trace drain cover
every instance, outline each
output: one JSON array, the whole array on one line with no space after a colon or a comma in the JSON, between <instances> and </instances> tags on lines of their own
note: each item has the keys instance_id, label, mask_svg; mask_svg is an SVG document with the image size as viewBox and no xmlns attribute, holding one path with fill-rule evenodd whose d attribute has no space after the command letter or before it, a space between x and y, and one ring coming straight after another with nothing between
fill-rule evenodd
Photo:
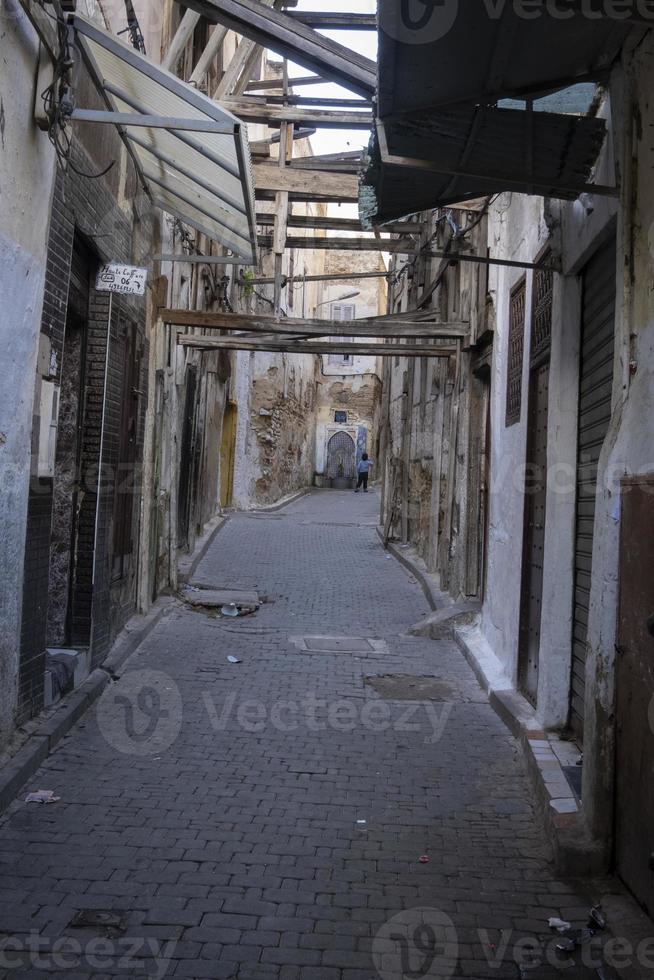
<instances>
[{"instance_id":1,"label":"drain cover","mask_svg":"<svg viewBox=\"0 0 654 980\"><path fill-rule=\"evenodd\" d=\"M89 928L102 931L108 936L124 933L127 927L128 913L112 910L108 911L93 909L84 909L77 912L71 920L70 925L76 928Z\"/></svg>"},{"instance_id":2,"label":"drain cover","mask_svg":"<svg viewBox=\"0 0 654 980\"><path fill-rule=\"evenodd\" d=\"M434 677L410 675L380 675L364 677L364 683L374 689L382 698L390 700L432 701L449 701L455 696L456 690L452 684Z\"/></svg>"},{"instance_id":3,"label":"drain cover","mask_svg":"<svg viewBox=\"0 0 654 980\"><path fill-rule=\"evenodd\" d=\"M305 637L306 648L313 651L336 652L370 652L373 648L370 642L366 639L346 637Z\"/></svg>"}]
</instances>

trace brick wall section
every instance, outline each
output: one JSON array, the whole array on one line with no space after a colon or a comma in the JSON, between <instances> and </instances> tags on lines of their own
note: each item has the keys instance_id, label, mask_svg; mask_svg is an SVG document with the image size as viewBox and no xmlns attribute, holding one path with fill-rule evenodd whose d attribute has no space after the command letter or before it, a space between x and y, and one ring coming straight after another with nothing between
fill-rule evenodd
<instances>
[{"instance_id":1,"label":"brick wall section","mask_svg":"<svg viewBox=\"0 0 654 980\"><path fill-rule=\"evenodd\" d=\"M79 514L77 563L73 585L72 641L75 646L91 646L93 667L102 661L114 637L134 609L138 540L138 518L132 522L132 564L124 578L112 583L112 540L115 466L117 461L123 392L123 365L117 340L119 319L126 315L137 324L144 352L140 390L147 392L147 347L145 337L145 305L142 299L113 296L106 413L104 418L103 473L98 473L103 414L109 294L90 291L82 423L81 480L84 492ZM75 232L80 233L100 260L132 261L132 225L110 190L116 178L89 180L70 171L58 173L51 213L42 324L42 332L50 338L56 357L57 372L50 380L60 383L72 251ZM42 710L45 656L50 535L52 515L52 482L33 479L29 498L17 715L18 724ZM73 158L78 169L93 173L97 168L79 144L75 145ZM142 456L146 395L139 406L137 460ZM140 480L135 481L134 509L137 516L140 502ZM94 556L97 511L97 551ZM121 150L116 144L115 153L118 158Z\"/></svg>"}]
</instances>

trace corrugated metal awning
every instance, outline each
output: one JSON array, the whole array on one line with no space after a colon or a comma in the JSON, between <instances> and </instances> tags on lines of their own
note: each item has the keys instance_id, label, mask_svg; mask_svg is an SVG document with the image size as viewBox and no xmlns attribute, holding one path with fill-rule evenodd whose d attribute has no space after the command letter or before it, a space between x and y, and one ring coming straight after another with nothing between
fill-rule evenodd
<instances>
[{"instance_id":1,"label":"corrugated metal awning","mask_svg":"<svg viewBox=\"0 0 654 980\"><path fill-rule=\"evenodd\" d=\"M612 4L591 0L582 5L576 0L491 3L487 0L441 0L427 4L413 0L378 0L379 41L378 52L378 115L382 118L426 108L441 108L464 104L491 104L502 98L536 96L588 79L595 79L613 63L634 23L624 19L629 16L628 4L619 4L620 10L611 17ZM639 4L631 3L637 21Z\"/></svg>"},{"instance_id":2,"label":"corrugated metal awning","mask_svg":"<svg viewBox=\"0 0 654 980\"><path fill-rule=\"evenodd\" d=\"M478 106L469 108L417 113L400 121L378 122L369 148L369 161L363 176L360 193L360 211L364 225L379 224L421 211L462 202L509 190L571 200L584 191L606 191L588 182L605 136L604 120L573 115Z\"/></svg>"},{"instance_id":3,"label":"corrugated metal awning","mask_svg":"<svg viewBox=\"0 0 654 980\"><path fill-rule=\"evenodd\" d=\"M253 182L246 126L236 117L212 100L153 63L134 49L79 15L70 19L85 62L107 105L108 114L76 108L72 118L79 121L115 123L135 163L144 186L155 205L188 223L250 264L256 262L256 235Z\"/></svg>"},{"instance_id":4,"label":"corrugated metal awning","mask_svg":"<svg viewBox=\"0 0 654 980\"><path fill-rule=\"evenodd\" d=\"M616 195L616 187L601 187L590 181L605 133L605 121L587 115L588 98L581 108L580 82L595 84L609 71L631 31L644 29L644 16L635 0L628 11L611 18L611 7L598 0L562 0L558 2L498 3L487 0L431 0L378 0L379 36L377 122L361 184L360 213L365 227L425 210L510 190L572 200L582 192ZM564 91L573 92L572 99L560 98Z\"/></svg>"}]
</instances>

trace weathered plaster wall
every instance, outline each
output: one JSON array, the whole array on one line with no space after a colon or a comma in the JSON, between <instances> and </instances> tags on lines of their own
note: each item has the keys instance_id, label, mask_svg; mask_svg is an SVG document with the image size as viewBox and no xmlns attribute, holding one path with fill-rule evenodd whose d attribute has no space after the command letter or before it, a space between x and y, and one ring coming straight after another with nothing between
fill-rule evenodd
<instances>
[{"instance_id":1,"label":"weathered plaster wall","mask_svg":"<svg viewBox=\"0 0 654 980\"><path fill-rule=\"evenodd\" d=\"M568 720L572 631L579 353L581 304L578 272L612 227L618 205L609 198L583 199L569 205L516 195L504 195L494 204L488 235L493 255L533 262L547 243L562 266L564 275L554 277L548 431L548 457L540 660L537 715L545 727L564 727ZM522 388L522 411L519 423L505 427L510 295L523 273L496 267L491 273L489 285L498 316L492 380L492 445L487 587L481 618L481 632L508 677L517 685L519 612L521 582L528 397L533 273L528 272ZM610 135L598 164L596 181L608 184L613 180L614 134ZM601 112L610 119L610 108L607 103Z\"/></svg>"},{"instance_id":2,"label":"weathered plaster wall","mask_svg":"<svg viewBox=\"0 0 654 980\"><path fill-rule=\"evenodd\" d=\"M373 481L379 479L380 471L378 461L379 411L381 399L381 381L376 373L368 373L357 376L339 377L324 376L319 386L318 403L316 418L316 444L315 467L316 478L324 475L327 459L327 446L330 438L338 431L348 431L356 444L359 429L366 428L366 450L376 464L370 474ZM347 422L342 424L335 422L335 411L347 411Z\"/></svg>"},{"instance_id":3,"label":"weathered plaster wall","mask_svg":"<svg viewBox=\"0 0 654 980\"><path fill-rule=\"evenodd\" d=\"M237 398L240 406L237 444L238 452L234 498L237 506L244 508L274 503L287 495L312 483L315 450L316 358L310 355L255 354L252 359L243 352L238 358L248 366L238 366Z\"/></svg>"},{"instance_id":4,"label":"weathered plaster wall","mask_svg":"<svg viewBox=\"0 0 654 980\"><path fill-rule=\"evenodd\" d=\"M0 318L0 357L3 367L3 382L0 388L0 610L0 746L10 731L16 699L17 668L29 478L34 386L38 349L50 203L53 183L54 154L47 138L32 122L36 84L35 70L38 47L34 32L17 3L0 9L0 294L3 303Z\"/></svg>"},{"instance_id":5,"label":"weathered plaster wall","mask_svg":"<svg viewBox=\"0 0 654 980\"><path fill-rule=\"evenodd\" d=\"M652 140L654 117L651 94L654 83L654 40L650 32L632 57L626 60L625 71L615 71L611 87L615 139L614 144L621 177L621 211L617 227L617 305L612 420L600 459L588 633L584 778L583 801L591 825L598 835L607 836L611 828L614 767L615 711L615 650L618 601L618 573L620 530L620 478L625 475L654 473L654 298L652 288L653 261L654 193L651 180ZM587 234L579 204L566 215L570 225L569 237L581 253Z\"/></svg>"}]
</instances>

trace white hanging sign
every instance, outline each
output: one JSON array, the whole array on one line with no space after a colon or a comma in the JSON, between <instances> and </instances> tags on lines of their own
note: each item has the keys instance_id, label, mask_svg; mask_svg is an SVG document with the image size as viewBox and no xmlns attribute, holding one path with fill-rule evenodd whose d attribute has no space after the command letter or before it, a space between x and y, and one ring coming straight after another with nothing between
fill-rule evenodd
<instances>
[{"instance_id":1,"label":"white hanging sign","mask_svg":"<svg viewBox=\"0 0 654 980\"><path fill-rule=\"evenodd\" d=\"M148 269L116 263L109 263L100 266L96 279L96 289L100 291L107 291L115 293L135 295L144 295Z\"/></svg>"}]
</instances>

